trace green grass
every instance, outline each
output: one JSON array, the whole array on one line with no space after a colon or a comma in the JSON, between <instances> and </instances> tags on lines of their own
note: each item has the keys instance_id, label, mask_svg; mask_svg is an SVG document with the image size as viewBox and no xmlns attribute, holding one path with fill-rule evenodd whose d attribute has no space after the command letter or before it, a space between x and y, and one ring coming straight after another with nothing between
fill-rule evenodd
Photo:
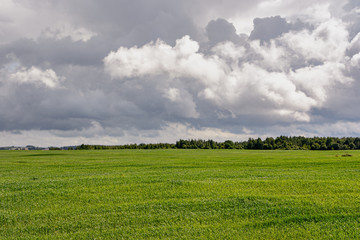
<instances>
[{"instance_id":1,"label":"green grass","mask_svg":"<svg viewBox=\"0 0 360 240\"><path fill-rule=\"evenodd\" d=\"M360 239L360 151L255 151L221 150L121 150L119 151L0 151L0 239ZM344 157L345 152L353 155Z\"/></svg>"}]
</instances>

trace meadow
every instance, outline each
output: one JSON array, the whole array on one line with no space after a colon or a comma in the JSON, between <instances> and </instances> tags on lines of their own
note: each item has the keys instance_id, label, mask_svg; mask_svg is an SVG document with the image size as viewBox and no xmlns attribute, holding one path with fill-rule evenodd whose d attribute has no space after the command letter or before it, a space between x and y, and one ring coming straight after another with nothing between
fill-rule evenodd
<instances>
[{"instance_id":1,"label":"meadow","mask_svg":"<svg viewBox=\"0 0 360 240\"><path fill-rule=\"evenodd\" d=\"M360 239L360 151L262 151L240 150L113 150L99 151L0 151L0 239Z\"/></svg>"}]
</instances>

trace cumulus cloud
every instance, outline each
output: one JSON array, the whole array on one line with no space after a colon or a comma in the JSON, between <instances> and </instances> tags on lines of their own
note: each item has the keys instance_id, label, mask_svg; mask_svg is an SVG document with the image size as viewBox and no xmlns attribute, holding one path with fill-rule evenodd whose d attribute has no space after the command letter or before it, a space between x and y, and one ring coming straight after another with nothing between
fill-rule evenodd
<instances>
[{"instance_id":1,"label":"cumulus cloud","mask_svg":"<svg viewBox=\"0 0 360 240\"><path fill-rule=\"evenodd\" d=\"M111 52L108 56L104 58L105 71L115 78L150 76L169 74L172 78L181 77L189 77L209 81L215 81L225 74L223 67L218 67L223 65L222 61L215 56L207 57L200 53L198 53L199 45L196 41L191 40L189 36L185 36L182 38L177 40L175 46L173 47L159 40L155 43L148 44L140 48L134 47L129 49L122 47L116 52Z\"/></svg>"},{"instance_id":2,"label":"cumulus cloud","mask_svg":"<svg viewBox=\"0 0 360 240\"><path fill-rule=\"evenodd\" d=\"M288 32L288 27L284 34L271 36L277 40L264 45L254 39L246 47L227 41L223 41L214 47L211 54L204 54L199 52L199 43L193 40L188 36L178 39L173 47L159 40L141 47L126 48L122 47L116 52L112 52L104 59L105 71L113 78L120 79L138 77L145 79L149 76L164 76L165 82L170 82L177 78L189 78L198 83L196 90L193 86L186 86L196 91L195 97L199 99L213 102L216 106L229 111L238 116L245 114L254 114L260 112L265 115L274 115L292 121L310 121L310 111L323 105L327 99L328 89L340 84L348 84L353 80L345 75L346 65L345 54L349 44L347 32L343 23L337 20L329 20L312 30L308 29ZM176 93L175 89L169 89L169 93ZM270 18L266 20L271 23L275 20ZM284 21L277 17L275 21Z\"/></svg>"},{"instance_id":3,"label":"cumulus cloud","mask_svg":"<svg viewBox=\"0 0 360 240\"><path fill-rule=\"evenodd\" d=\"M345 23L340 20L336 19L332 19L322 23L313 31L304 30L299 33L292 33L286 34L283 38L291 49L293 49L296 53L300 53L304 56L306 60L315 60L323 62L328 61L336 62L340 62L344 59L344 55L346 50L349 45L348 34Z\"/></svg>"}]
</instances>

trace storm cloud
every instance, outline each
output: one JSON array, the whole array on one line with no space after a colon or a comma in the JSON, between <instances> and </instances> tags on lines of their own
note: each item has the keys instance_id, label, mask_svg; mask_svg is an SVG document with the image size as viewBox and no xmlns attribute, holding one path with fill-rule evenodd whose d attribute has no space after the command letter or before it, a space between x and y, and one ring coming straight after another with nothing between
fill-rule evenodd
<instances>
[{"instance_id":1,"label":"storm cloud","mask_svg":"<svg viewBox=\"0 0 360 240\"><path fill-rule=\"evenodd\" d=\"M119 1L112 0L98 1L63 1L5 0L0 9L0 146L32 144L44 146L88 143L109 144L152 142L173 142L180 138L211 138L217 140L243 140L249 137L286 135L355 136L360 134L360 112L358 107L360 86L360 20L358 15L359 1L340 1L322 0L315 4L311 1L227 1L167 1L163 0Z\"/></svg>"}]
</instances>

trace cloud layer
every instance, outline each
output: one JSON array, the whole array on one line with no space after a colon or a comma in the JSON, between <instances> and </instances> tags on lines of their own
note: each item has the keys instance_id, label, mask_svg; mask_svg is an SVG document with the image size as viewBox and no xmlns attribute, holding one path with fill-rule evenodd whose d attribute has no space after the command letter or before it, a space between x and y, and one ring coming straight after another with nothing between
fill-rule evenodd
<instances>
[{"instance_id":1,"label":"cloud layer","mask_svg":"<svg viewBox=\"0 0 360 240\"><path fill-rule=\"evenodd\" d=\"M112 143L172 141L182 137L242 140L250 136L297 135L360 135L358 127L360 116L358 107L360 84L360 20L358 16L359 4L355 1L342 2L327 0L322 0L314 4L310 1L236 1L228 0L221 4L217 1L133 1L61 1L5 0L0 10L0 101L0 145L13 145L17 142L44 146L68 143Z\"/></svg>"},{"instance_id":2,"label":"cloud layer","mask_svg":"<svg viewBox=\"0 0 360 240\"><path fill-rule=\"evenodd\" d=\"M249 40L246 44L242 43L238 44L228 40L224 40L212 47L208 53L199 53L199 43L193 40L188 36L178 39L173 47L159 40L145 45L140 48L136 47L128 48L121 47L115 52L111 52L104 60L105 71L114 79L152 78L159 77L156 90L170 94L178 91L172 84L178 80L182 82L183 91L193 92L192 99L199 101L208 101L220 109L230 111L234 118L246 114L270 116L287 121L311 121L310 112L313 108L321 108L328 98L328 90L340 84L349 84L354 80L346 75L345 70L357 64L357 56L353 57L351 61L345 59L347 49L351 46L345 24L341 21L329 20L312 29L298 29L291 31L285 27L285 33L275 35L271 37L265 36L261 40L268 41ZM281 27L278 22L283 22L284 26L293 25L279 17L253 21L268 21L269 26ZM177 98L181 102L184 98ZM170 100L176 101L175 97Z\"/></svg>"}]
</instances>

